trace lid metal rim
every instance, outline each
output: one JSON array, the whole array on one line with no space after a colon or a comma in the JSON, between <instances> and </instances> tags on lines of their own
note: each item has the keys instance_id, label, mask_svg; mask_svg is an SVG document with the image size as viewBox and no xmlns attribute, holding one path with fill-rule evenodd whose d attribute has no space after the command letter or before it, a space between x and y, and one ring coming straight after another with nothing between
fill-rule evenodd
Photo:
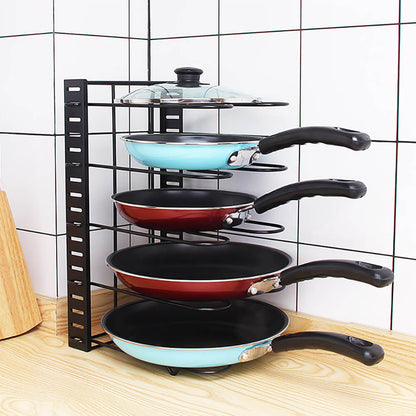
<instances>
[{"instance_id":1,"label":"lid metal rim","mask_svg":"<svg viewBox=\"0 0 416 416\"><path fill-rule=\"evenodd\" d=\"M231 103L229 104L238 103L261 103L262 101L254 99L234 98L188 98L166 99L151 99L125 98L121 98L117 101L124 104L177 104L196 103L194 104L203 103Z\"/></svg>"}]
</instances>

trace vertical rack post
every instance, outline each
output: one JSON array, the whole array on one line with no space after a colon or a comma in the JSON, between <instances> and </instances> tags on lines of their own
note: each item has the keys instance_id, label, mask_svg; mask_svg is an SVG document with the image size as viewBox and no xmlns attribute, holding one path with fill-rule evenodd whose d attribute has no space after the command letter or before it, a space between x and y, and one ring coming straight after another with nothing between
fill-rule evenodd
<instances>
[{"instance_id":1,"label":"vertical rack post","mask_svg":"<svg viewBox=\"0 0 416 416\"><path fill-rule=\"evenodd\" d=\"M173 132L183 132L183 109L178 107L167 107L165 108L160 108L160 132L164 133L168 131ZM175 175L170 175L166 169L160 169L160 171L165 173L160 175L160 188L183 188L183 178ZM178 233L170 232L168 236L173 237L180 239L183 235L183 233ZM161 236L167 236L167 232L161 232Z\"/></svg>"},{"instance_id":2,"label":"vertical rack post","mask_svg":"<svg viewBox=\"0 0 416 416\"><path fill-rule=\"evenodd\" d=\"M91 350L91 305L90 282L90 248L89 225L89 198L88 157L88 119L87 80L66 80L64 84L65 112L65 145L66 179L67 266L68 310L68 337L70 346L85 351Z\"/></svg>"},{"instance_id":3,"label":"vertical rack post","mask_svg":"<svg viewBox=\"0 0 416 416\"><path fill-rule=\"evenodd\" d=\"M160 110L160 132L164 133L168 131L173 132L183 132L183 109L179 107L161 107ZM183 178L173 175L169 175L165 168L160 170L167 173L162 174L160 178L160 188L175 187L183 187Z\"/></svg>"},{"instance_id":4,"label":"vertical rack post","mask_svg":"<svg viewBox=\"0 0 416 416\"><path fill-rule=\"evenodd\" d=\"M117 136L116 119L117 121L116 107L112 106L111 110L112 142L112 160L113 166L117 166ZM112 191L114 195L117 191L117 170L113 170L113 176ZM115 229L113 232L113 249L115 252L118 248L118 234ZM113 204L113 227L117 227L117 209ZM114 103L116 96L115 85L111 83L111 102ZM115 309L118 304L118 298L117 291L114 291L113 296L113 305ZM117 278L114 274L113 279L113 286L117 288Z\"/></svg>"}]
</instances>

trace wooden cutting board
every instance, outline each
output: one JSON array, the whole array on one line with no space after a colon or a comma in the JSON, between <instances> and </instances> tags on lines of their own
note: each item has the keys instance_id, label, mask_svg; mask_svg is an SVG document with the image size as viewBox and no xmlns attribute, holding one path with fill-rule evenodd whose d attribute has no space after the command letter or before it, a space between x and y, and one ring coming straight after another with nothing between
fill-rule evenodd
<instances>
[{"instance_id":1,"label":"wooden cutting board","mask_svg":"<svg viewBox=\"0 0 416 416\"><path fill-rule=\"evenodd\" d=\"M8 200L5 192L0 190L0 340L21 334L31 329L41 322L41 316L23 254Z\"/></svg>"}]
</instances>

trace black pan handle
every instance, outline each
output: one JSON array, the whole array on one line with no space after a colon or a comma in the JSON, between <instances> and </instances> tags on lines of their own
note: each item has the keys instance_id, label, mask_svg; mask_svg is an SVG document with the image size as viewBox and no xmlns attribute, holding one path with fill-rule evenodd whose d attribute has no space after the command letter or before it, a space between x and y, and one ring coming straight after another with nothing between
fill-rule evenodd
<instances>
[{"instance_id":1,"label":"black pan handle","mask_svg":"<svg viewBox=\"0 0 416 416\"><path fill-rule=\"evenodd\" d=\"M254 201L253 207L257 213L262 213L293 200L298 200L304 197L323 196L340 196L355 199L360 198L365 195L367 189L364 183L352 180L330 179L324 180L314 180L299 182L285 186L262 196Z\"/></svg>"},{"instance_id":2,"label":"black pan handle","mask_svg":"<svg viewBox=\"0 0 416 416\"><path fill-rule=\"evenodd\" d=\"M369 366L379 363L384 357L384 349L379 345L362 339L347 335L330 332L311 331L285 335L273 339L271 344L273 352L286 351L302 349L321 349L334 352L351 358Z\"/></svg>"},{"instance_id":3,"label":"black pan handle","mask_svg":"<svg viewBox=\"0 0 416 416\"><path fill-rule=\"evenodd\" d=\"M370 147L371 140L368 134L357 131L336 127L329 127L313 126L311 127L304 127L287 130L264 138L260 141L258 146L262 154L266 154L298 144L300 145L308 143L320 143L345 147L354 150L364 150Z\"/></svg>"},{"instance_id":4,"label":"black pan handle","mask_svg":"<svg viewBox=\"0 0 416 416\"><path fill-rule=\"evenodd\" d=\"M392 283L394 279L394 274L389 268L365 262L349 260L322 260L310 262L302 265L292 267L282 271L280 274L280 285L284 286L303 281L312 279L316 277L343 277L352 280L358 281L369 284L376 287L385 287Z\"/></svg>"}]
</instances>

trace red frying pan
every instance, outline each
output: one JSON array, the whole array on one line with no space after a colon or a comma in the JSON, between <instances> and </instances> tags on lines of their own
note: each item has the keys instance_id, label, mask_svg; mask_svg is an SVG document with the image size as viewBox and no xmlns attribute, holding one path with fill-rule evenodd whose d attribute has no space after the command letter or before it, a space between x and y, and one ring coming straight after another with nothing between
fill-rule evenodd
<instances>
[{"instance_id":1,"label":"red frying pan","mask_svg":"<svg viewBox=\"0 0 416 416\"><path fill-rule=\"evenodd\" d=\"M125 285L141 294L161 299L184 300L224 300L241 298L274 290L287 285L317 277L342 277L381 287L388 285L393 281L393 274L390 269L372 264L354 261L340 260L324 260L286 268L291 262L290 256L284 252L273 248L251 244L231 242L223 245L204 246L181 243L162 243L134 246L119 250L109 255L107 259L107 264Z\"/></svg>"},{"instance_id":2,"label":"red frying pan","mask_svg":"<svg viewBox=\"0 0 416 416\"><path fill-rule=\"evenodd\" d=\"M149 189L123 192L115 194L112 198L121 216L128 221L140 227L168 231L197 231L218 230L222 228L230 228L242 223L248 211L253 208L257 213L262 213L293 200L298 200L304 197L323 196L341 196L355 199L364 196L366 192L366 187L362 182L349 180L329 179L327 180L313 180L296 183L285 186L256 199L253 195L243 193L218 190L184 189Z\"/></svg>"}]
</instances>

